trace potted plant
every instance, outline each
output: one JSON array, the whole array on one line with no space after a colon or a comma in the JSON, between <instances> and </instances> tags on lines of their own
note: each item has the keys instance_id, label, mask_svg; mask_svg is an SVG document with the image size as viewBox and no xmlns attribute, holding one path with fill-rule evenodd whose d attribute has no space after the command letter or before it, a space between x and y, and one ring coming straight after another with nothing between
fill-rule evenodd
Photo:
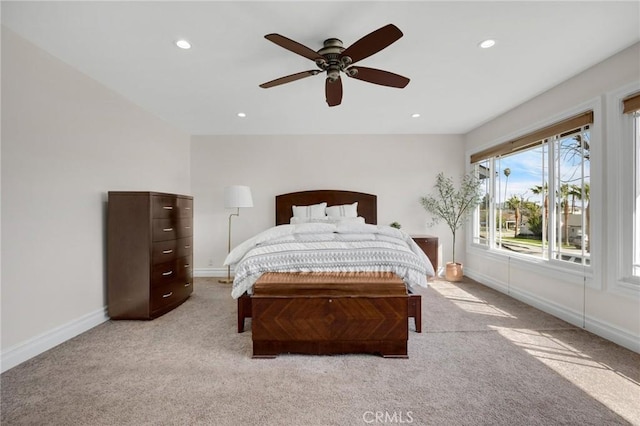
<instances>
[{"instance_id":1,"label":"potted plant","mask_svg":"<svg viewBox=\"0 0 640 426\"><path fill-rule=\"evenodd\" d=\"M420 198L420 201L425 210L433 216L433 224L438 223L440 219L444 220L452 232L452 261L446 263L445 272L445 278L449 281L461 281L463 274L463 266L455 260L456 231L463 226L468 216L481 201L480 181L472 174L467 174L462 177L459 187L455 188L453 180L447 177L441 172L437 175L434 194Z\"/></svg>"}]
</instances>

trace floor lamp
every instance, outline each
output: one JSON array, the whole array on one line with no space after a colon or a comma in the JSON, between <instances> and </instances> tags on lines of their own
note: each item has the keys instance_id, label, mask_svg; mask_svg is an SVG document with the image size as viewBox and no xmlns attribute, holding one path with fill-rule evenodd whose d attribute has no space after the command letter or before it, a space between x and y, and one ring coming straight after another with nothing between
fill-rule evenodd
<instances>
[{"instance_id":1,"label":"floor lamp","mask_svg":"<svg viewBox=\"0 0 640 426\"><path fill-rule=\"evenodd\" d=\"M236 212L229 215L228 222L228 254L231 250L231 232L232 216L239 216L239 207L253 207L252 197L250 188L248 186L236 185L225 187L224 194L224 204L225 208L235 208ZM227 284L233 282L230 272L230 264L227 267L227 279L221 279L217 282Z\"/></svg>"}]
</instances>

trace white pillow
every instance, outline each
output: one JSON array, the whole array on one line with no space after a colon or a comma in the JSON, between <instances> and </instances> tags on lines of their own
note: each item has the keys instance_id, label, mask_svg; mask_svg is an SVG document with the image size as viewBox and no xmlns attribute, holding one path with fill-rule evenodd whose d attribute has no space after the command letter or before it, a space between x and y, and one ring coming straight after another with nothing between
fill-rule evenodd
<instances>
[{"instance_id":1,"label":"white pillow","mask_svg":"<svg viewBox=\"0 0 640 426\"><path fill-rule=\"evenodd\" d=\"M293 216L296 217L304 217L309 218L314 217L314 218L327 216L325 212L327 205L326 201L322 203L305 206L292 206Z\"/></svg>"},{"instance_id":2,"label":"white pillow","mask_svg":"<svg viewBox=\"0 0 640 426\"><path fill-rule=\"evenodd\" d=\"M332 206L326 208L326 215L333 217L358 217L357 210L358 202L354 202L353 204L348 204Z\"/></svg>"}]
</instances>

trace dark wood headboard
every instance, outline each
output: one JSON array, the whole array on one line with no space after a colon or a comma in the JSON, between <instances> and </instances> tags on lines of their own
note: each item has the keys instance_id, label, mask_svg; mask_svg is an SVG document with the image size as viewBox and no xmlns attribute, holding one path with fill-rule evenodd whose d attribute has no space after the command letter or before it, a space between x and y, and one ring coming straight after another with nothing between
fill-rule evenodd
<instances>
[{"instance_id":1,"label":"dark wood headboard","mask_svg":"<svg viewBox=\"0 0 640 426\"><path fill-rule=\"evenodd\" d=\"M284 194L276 196L276 225L289 224L292 216L292 206L303 206L326 202L328 206L347 204L358 202L358 215L364 218L366 223L373 224L377 224L377 196L375 195L357 192L337 190L311 190Z\"/></svg>"}]
</instances>

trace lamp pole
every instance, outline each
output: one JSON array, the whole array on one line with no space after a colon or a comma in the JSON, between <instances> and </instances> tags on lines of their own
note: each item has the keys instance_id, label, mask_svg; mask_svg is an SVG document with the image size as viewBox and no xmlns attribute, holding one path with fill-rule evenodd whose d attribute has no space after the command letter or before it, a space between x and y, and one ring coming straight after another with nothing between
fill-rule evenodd
<instances>
[{"instance_id":1,"label":"lamp pole","mask_svg":"<svg viewBox=\"0 0 640 426\"><path fill-rule=\"evenodd\" d=\"M232 213L229 215L228 222L228 254L230 253L231 249L231 229L232 217L235 216L239 216L239 207L236 207L236 213ZM219 279L218 282L221 283L228 284L233 282L233 279L231 278L230 271L230 265L227 265L227 278L225 279Z\"/></svg>"}]
</instances>

